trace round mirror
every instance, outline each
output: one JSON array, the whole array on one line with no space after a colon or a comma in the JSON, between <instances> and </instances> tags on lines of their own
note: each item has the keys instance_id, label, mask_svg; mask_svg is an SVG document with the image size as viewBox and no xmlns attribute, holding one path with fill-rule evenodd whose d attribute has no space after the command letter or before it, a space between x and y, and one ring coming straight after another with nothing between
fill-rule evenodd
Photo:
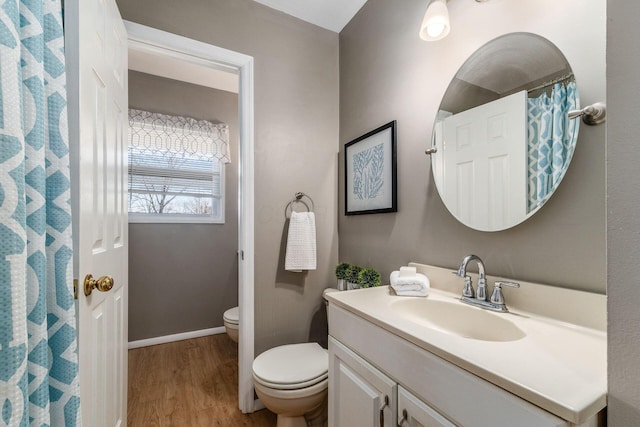
<instances>
[{"instance_id":1,"label":"round mirror","mask_svg":"<svg viewBox=\"0 0 640 427\"><path fill-rule=\"evenodd\" d=\"M471 228L482 231L499 231L515 226L534 214L550 197L561 182L573 155L579 128L579 119L568 119L568 112L579 108L578 90L571 68L563 54L553 43L538 35L527 33L511 33L488 42L468 58L453 78L441 102L434 125L432 141L435 152L431 156L434 179L440 195L448 209L459 221Z\"/></svg>"}]
</instances>

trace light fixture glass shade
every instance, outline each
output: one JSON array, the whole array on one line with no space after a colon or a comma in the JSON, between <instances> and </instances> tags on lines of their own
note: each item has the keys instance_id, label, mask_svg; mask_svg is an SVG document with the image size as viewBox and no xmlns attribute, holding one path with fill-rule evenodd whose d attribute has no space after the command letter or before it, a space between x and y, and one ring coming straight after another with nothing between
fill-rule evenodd
<instances>
[{"instance_id":1,"label":"light fixture glass shade","mask_svg":"<svg viewBox=\"0 0 640 427\"><path fill-rule=\"evenodd\" d=\"M421 26L419 34L422 39L428 41L434 41L439 40L447 36L450 30L450 26L448 9L446 4L446 0L432 0L427 9L423 20Z\"/></svg>"}]
</instances>

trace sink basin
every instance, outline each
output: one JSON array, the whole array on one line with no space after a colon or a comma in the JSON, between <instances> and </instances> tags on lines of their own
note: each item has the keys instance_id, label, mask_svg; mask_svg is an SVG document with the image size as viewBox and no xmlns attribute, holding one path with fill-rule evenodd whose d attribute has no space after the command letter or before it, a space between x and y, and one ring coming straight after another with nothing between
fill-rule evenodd
<instances>
[{"instance_id":1,"label":"sink basin","mask_svg":"<svg viewBox=\"0 0 640 427\"><path fill-rule=\"evenodd\" d=\"M424 298L414 298L394 301L391 305L391 309L407 319L430 328L461 337L479 340L502 342L519 340L525 337L525 333L512 322L506 318L504 314L489 312L483 309L470 306L457 301L449 302Z\"/></svg>"}]
</instances>

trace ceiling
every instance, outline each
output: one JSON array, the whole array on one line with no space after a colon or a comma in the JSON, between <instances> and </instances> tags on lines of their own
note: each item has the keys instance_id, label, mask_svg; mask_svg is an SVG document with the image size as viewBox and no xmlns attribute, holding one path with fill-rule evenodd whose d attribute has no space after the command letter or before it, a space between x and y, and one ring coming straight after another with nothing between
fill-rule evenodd
<instances>
[{"instance_id":1,"label":"ceiling","mask_svg":"<svg viewBox=\"0 0 640 427\"><path fill-rule=\"evenodd\" d=\"M457 73L456 78L503 96L515 90L525 87L532 87L544 80L551 80L552 77L570 73L571 69L566 59L560 50L546 39L526 33L514 33L495 39L483 46L470 56Z\"/></svg>"},{"instance_id":2,"label":"ceiling","mask_svg":"<svg viewBox=\"0 0 640 427\"><path fill-rule=\"evenodd\" d=\"M366 0L253 0L259 3L293 16L321 27L339 33L360 9L366 2Z\"/></svg>"},{"instance_id":3,"label":"ceiling","mask_svg":"<svg viewBox=\"0 0 640 427\"><path fill-rule=\"evenodd\" d=\"M128 68L132 70L198 85L234 93L238 93L239 87L238 75L236 74L214 68L209 64L201 64L160 54L150 53L130 46L128 51L129 57Z\"/></svg>"},{"instance_id":4,"label":"ceiling","mask_svg":"<svg viewBox=\"0 0 640 427\"><path fill-rule=\"evenodd\" d=\"M238 93L238 75L213 68L205 64L199 64L170 57L146 52L129 47L129 69L155 75L230 92ZM259 3L318 26L339 33L367 1L366 0L253 0Z\"/></svg>"}]
</instances>

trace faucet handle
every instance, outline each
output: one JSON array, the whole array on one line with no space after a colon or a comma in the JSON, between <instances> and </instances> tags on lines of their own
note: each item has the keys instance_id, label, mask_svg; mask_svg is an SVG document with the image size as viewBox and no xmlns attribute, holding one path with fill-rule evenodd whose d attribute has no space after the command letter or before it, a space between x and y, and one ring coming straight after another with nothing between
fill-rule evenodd
<instances>
[{"instance_id":1,"label":"faucet handle","mask_svg":"<svg viewBox=\"0 0 640 427\"><path fill-rule=\"evenodd\" d=\"M515 288L519 288L520 286L520 284L515 282L503 281L499 281L495 283L495 287L496 285L499 289L502 285Z\"/></svg>"},{"instance_id":2,"label":"faucet handle","mask_svg":"<svg viewBox=\"0 0 640 427\"><path fill-rule=\"evenodd\" d=\"M451 273L457 276L465 279L465 282L462 295L465 297L473 298L475 297L475 293L474 289L472 285L472 280L470 276L465 274L463 276L459 270L457 271L452 271Z\"/></svg>"},{"instance_id":3,"label":"faucet handle","mask_svg":"<svg viewBox=\"0 0 640 427\"><path fill-rule=\"evenodd\" d=\"M515 288L519 288L521 284L507 281L496 281L494 287L490 300L491 303L502 305L506 305L502 291L502 286L507 286Z\"/></svg>"},{"instance_id":4,"label":"faucet handle","mask_svg":"<svg viewBox=\"0 0 640 427\"><path fill-rule=\"evenodd\" d=\"M472 285L472 280L470 276L465 274L462 274L460 270L456 271L452 271L451 273L457 276L465 279L465 282L462 295L463 295L463 297L473 298L475 297L475 293L474 289Z\"/></svg>"},{"instance_id":5,"label":"faucet handle","mask_svg":"<svg viewBox=\"0 0 640 427\"><path fill-rule=\"evenodd\" d=\"M463 297L473 298L475 297L475 293L474 289L472 285L472 280L470 276L466 275L463 276L463 277L465 281L462 293Z\"/></svg>"}]
</instances>

